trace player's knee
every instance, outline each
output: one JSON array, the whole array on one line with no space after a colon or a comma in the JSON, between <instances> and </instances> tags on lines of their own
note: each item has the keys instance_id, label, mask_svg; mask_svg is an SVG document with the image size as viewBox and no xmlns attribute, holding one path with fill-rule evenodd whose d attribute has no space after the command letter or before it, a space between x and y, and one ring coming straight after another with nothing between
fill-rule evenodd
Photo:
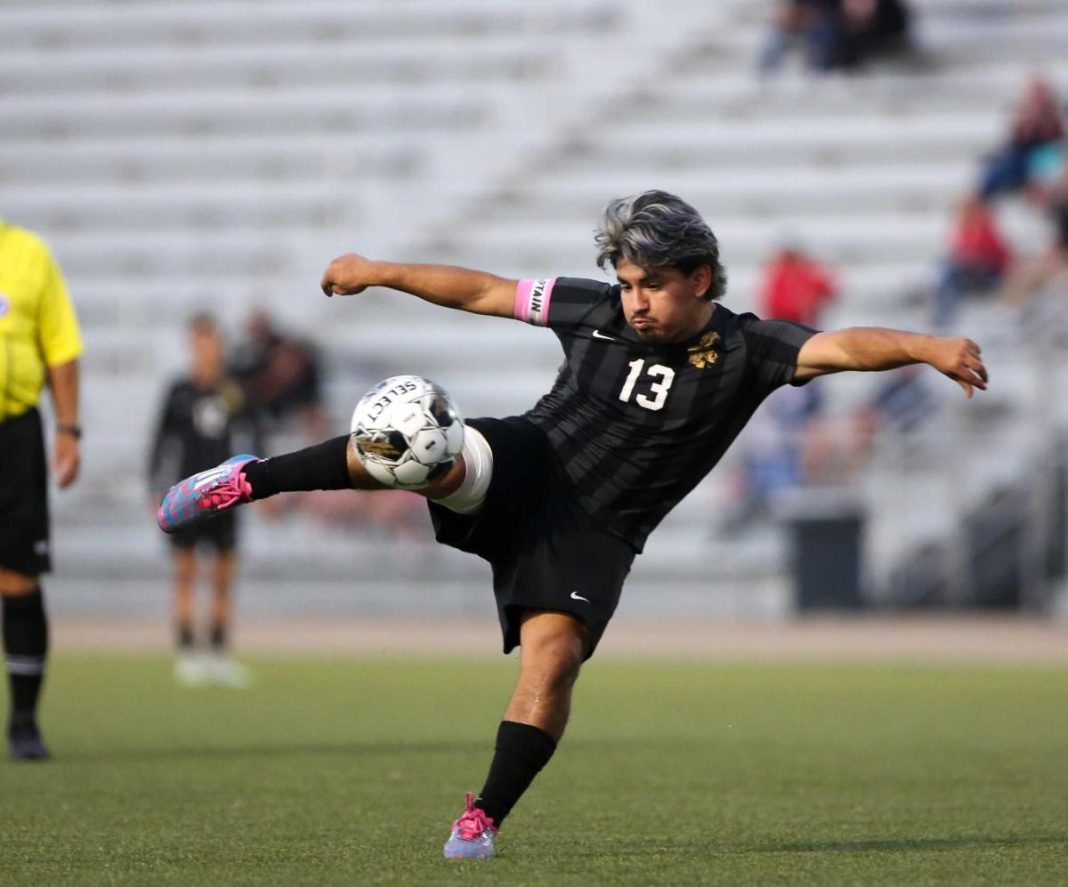
<instances>
[{"instance_id":1,"label":"player's knee","mask_svg":"<svg viewBox=\"0 0 1068 887\"><path fill-rule=\"evenodd\" d=\"M38 587L38 576L19 572L0 567L0 595L20 595L29 593Z\"/></svg>"},{"instance_id":2,"label":"player's knee","mask_svg":"<svg viewBox=\"0 0 1068 887\"><path fill-rule=\"evenodd\" d=\"M493 473L493 453L488 441L476 428L466 426L460 460L440 482L425 490L425 494L440 504L459 514L474 514L481 508L487 494Z\"/></svg>"},{"instance_id":3,"label":"player's knee","mask_svg":"<svg viewBox=\"0 0 1068 887\"><path fill-rule=\"evenodd\" d=\"M569 685L576 680L585 657L588 631L584 623L575 617L562 613L547 612L529 615L524 621L521 631L521 670L538 675L542 682L554 685Z\"/></svg>"}]
</instances>

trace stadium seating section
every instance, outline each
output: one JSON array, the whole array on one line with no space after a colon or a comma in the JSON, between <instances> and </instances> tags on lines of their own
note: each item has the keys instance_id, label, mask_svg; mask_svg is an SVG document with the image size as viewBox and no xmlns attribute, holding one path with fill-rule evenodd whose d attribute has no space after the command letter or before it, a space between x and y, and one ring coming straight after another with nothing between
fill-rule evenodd
<instances>
[{"instance_id":1,"label":"stadium seating section","mask_svg":"<svg viewBox=\"0 0 1068 887\"><path fill-rule=\"evenodd\" d=\"M681 193L704 213L721 239L734 310L752 310L759 264L783 237L794 237L839 270L843 295L828 323L927 327L928 311L906 295L932 278L953 202L974 179L980 157L1002 137L1009 111L1028 73L1038 68L1068 87L1068 9L1056 0L915 0L919 54L852 77L755 76L754 59L764 34L767 4L744 0L676 0L669 8L636 0L392 0L135 4L91 0L77 5L26 1L0 7L6 50L0 58L0 213L47 235L69 278L86 336L84 482L56 499L59 607L163 611L166 569L143 483L146 439L164 382L183 364L182 320L194 309L210 305L234 331L255 305L321 344L327 357L329 406L340 430L358 396L382 375L416 371L442 382L469 415L521 412L547 387L560 357L554 337L519 324L455 315L382 293L340 303L322 298L316 285L327 260L342 252L473 265L510 276L596 275L590 234L607 199L654 186ZM1017 479L1050 441L1057 419L1040 399L1040 355L994 334L988 343L998 388L972 412L948 389L939 428L906 453L890 443L850 493L868 503L873 595L891 595L908 551L955 532L964 513L1000 484ZM269 611L387 611L412 605L457 613L485 606L486 580L480 565L453 553L396 542L387 533L327 532L312 524L253 516L248 525L245 606ZM670 598L684 612L779 615L790 606L782 533L770 524L723 539L715 519L726 498L725 481L712 478L677 509L640 563L624 611L637 614ZM833 409L843 413L869 390L871 380L855 377L828 384ZM1040 235L1028 210L1009 204L1004 218L1011 237L1024 247Z\"/></svg>"}]
</instances>

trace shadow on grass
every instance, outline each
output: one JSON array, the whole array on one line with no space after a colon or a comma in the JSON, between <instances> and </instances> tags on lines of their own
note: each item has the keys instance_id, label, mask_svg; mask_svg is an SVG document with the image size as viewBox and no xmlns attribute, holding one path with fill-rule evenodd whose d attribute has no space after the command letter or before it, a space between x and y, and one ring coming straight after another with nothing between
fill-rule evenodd
<instances>
[{"instance_id":1,"label":"shadow on grass","mask_svg":"<svg viewBox=\"0 0 1068 887\"><path fill-rule=\"evenodd\" d=\"M970 848L1068 844L1068 833L1057 835L1018 836L974 836L886 839L863 839L851 841L804 842L762 845L748 848L739 852L750 853L819 853L828 852L835 853L866 852L933 851L950 850Z\"/></svg>"},{"instance_id":2,"label":"shadow on grass","mask_svg":"<svg viewBox=\"0 0 1068 887\"><path fill-rule=\"evenodd\" d=\"M102 748L79 751L52 750L56 753L55 761L59 763L116 762L128 762L188 759L208 760L234 758L280 758L288 756L313 755L349 757L371 756L383 754L434 753L486 753L491 747L491 737L487 736L486 741L480 742L457 740L422 742L379 741L375 742L305 742L237 745L223 746L200 745L174 748ZM634 748L635 743L624 741L606 741L578 740L570 743L568 747L603 752L606 746L616 745L628 749Z\"/></svg>"},{"instance_id":3,"label":"shadow on grass","mask_svg":"<svg viewBox=\"0 0 1068 887\"><path fill-rule=\"evenodd\" d=\"M648 843L629 841L626 847L614 845L592 846L571 849L570 854L576 856L603 856L607 853L613 856L624 857L632 855L701 858L790 853L822 853L935 852L967 849L1025 847L1068 845L1068 834L1055 835L1013 836L972 836L901 839L864 839L846 841L771 843L752 846L734 845L716 840L705 842L685 842L667 845L658 842Z\"/></svg>"},{"instance_id":4,"label":"shadow on grass","mask_svg":"<svg viewBox=\"0 0 1068 887\"><path fill-rule=\"evenodd\" d=\"M300 743L288 744L174 748L120 748L65 752L61 750L54 759L54 763L133 763L169 760L221 760L233 758L248 759L264 759L311 755L359 758L384 754L464 753L485 750L484 745L459 741L441 741L414 743L389 742L369 743Z\"/></svg>"}]
</instances>

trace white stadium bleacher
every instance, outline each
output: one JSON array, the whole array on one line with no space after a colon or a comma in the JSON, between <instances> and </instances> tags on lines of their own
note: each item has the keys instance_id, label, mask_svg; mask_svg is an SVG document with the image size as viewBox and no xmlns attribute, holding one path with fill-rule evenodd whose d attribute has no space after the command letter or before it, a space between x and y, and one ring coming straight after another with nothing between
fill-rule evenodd
<instances>
[{"instance_id":1,"label":"white stadium bleacher","mask_svg":"<svg viewBox=\"0 0 1068 887\"><path fill-rule=\"evenodd\" d=\"M377 293L347 304L318 295L318 276L330 257L350 248L391 257L474 265L505 274L594 274L591 232L607 199L653 186L676 190L705 213L720 237L731 280L729 305L751 309L760 263L782 238L796 238L839 269L843 293L833 321L926 324L926 314L903 296L933 276L954 199L975 179L978 158L1001 138L1012 102L1035 65L1068 87L1068 10L1054 0L913 0L923 64L894 63L853 78L755 77L754 56L764 36L766 3L675 0L668 16L641 0L555 0L508 4L490 0L230 0L176 4L24 2L0 5L0 23L10 48L0 60L0 213L47 236L68 276L85 332L85 478L78 488L55 498L59 587L106 589L128 607L143 587L158 592L166 581L162 542L148 519L142 464L159 391L182 363L182 320L208 304L235 330L252 306L266 307L291 327L319 340L333 366L363 365L363 376L331 378L331 403L339 428L372 370L426 372L448 385L468 413L521 411L547 387L560 357L552 335L503 321L461 317ZM781 613L789 607L781 538L772 531L719 541L709 519L725 498L723 479L712 478L671 516L635 572L634 587L673 595L680 607L711 612ZM393 559L354 554L382 544L253 519L247 538L260 605L269 610L297 585L322 585L319 598L371 606ZM877 563L889 563L903 545L900 516L873 521ZM481 568L444 552L435 563L453 586L481 587ZM399 572L400 603L426 592L427 562L419 559ZM831 381L843 406L864 395L864 382ZM1034 226L1009 214L1015 237L1030 242ZM379 572L356 576L369 560Z\"/></svg>"}]
</instances>

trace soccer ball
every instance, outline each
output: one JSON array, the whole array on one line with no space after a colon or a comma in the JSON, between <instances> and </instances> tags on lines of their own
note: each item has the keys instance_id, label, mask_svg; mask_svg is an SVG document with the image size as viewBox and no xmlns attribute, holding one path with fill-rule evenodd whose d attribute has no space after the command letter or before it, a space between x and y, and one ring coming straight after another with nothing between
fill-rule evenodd
<instances>
[{"instance_id":1,"label":"soccer ball","mask_svg":"<svg viewBox=\"0 0 1068 887\"><path fill-rule=\"evenodd\" d=\"M400 375L384 379L362 397L353 412L350 429L355 446L364 466L370 475L387 486L403 489L419 489L444 475L460 455L463 442L463 424L459 413L445 391L431 381L415 375Z\"/></svg>"}]
</instances>

